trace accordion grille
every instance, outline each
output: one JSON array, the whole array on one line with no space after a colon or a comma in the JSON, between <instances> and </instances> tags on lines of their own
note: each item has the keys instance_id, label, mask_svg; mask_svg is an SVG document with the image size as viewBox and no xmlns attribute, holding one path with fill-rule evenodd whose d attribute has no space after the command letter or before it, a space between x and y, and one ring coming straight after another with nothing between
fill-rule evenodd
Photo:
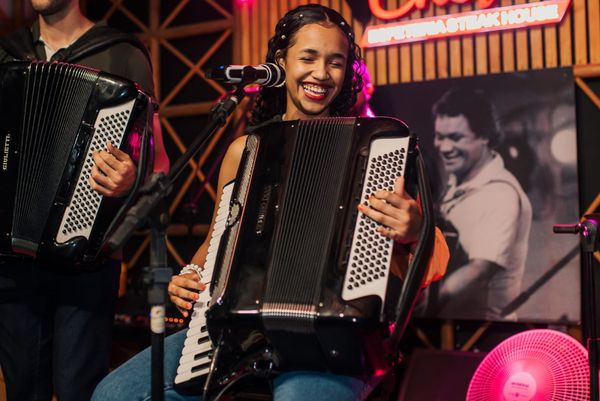
<instances>
[{"instance_id":1,"label":"accordion grille","mask_svg":"<svg viewBox=\"0 0 600 401\"><path fill-rule=\"evenodd\" d=\"M74 237L80 236L88 239L103 197L92 189L88 180L94 164L92 152L104 149L107 141L118 147L122 142L135 99L123 104L102 110L101 109L97 117L90 145L85 156L80 173L78 176L73 195L65 211L56 239L58 243L63 243Z\"/></svg>"},{"instance_id":2,"label":"accordion grille","mask_svg":"<svg viewBox=\"0 0 600 401\"><path fill-rule=\"evenodd\" d=\"M314 316L314 307L319 301L326 268L328 264L329 248L323 245L330 243L336 218L339 212L338 208L350 153L352 149L353 132L355 119L339 119L301 121L298 128L287 185L280 221L273 238L271 268L268 273L263 306L263 317L268 327L277 321L281 323L287 318L306 318L305 322L310 326L310 322Z\"/></svg>"},{"instance_id":3,"label":"accordion grille","mask_svg":"<svg viewBox=\"0 0 600 401\"><path fill-rule=\"evenodd\" d=\"M20 173L17 180L15 202L16 206L13 218L13 237L37 244L41 237L44 227L39 223L47 221L49 211L65 167L64 162L68 157L76 136L89 98L98 76L97 72L86 69L55 63L32 63L29 69L24 88L22 125L19 165ZM62 119L50 118L55 115L64 116Z\"/></svg>"}]
</instances>

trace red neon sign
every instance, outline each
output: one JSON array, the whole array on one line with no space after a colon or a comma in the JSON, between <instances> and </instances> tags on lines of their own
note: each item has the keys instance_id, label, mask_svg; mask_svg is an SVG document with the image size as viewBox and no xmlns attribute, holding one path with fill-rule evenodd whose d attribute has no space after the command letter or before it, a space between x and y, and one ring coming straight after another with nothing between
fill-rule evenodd
<instances>
[{"instance_id":1,"label":"red neon sign","mask_svg":"<svg viewBox=\"0 0 600 401\"><path fill-rule=\"evenodd\" d=\"M513 29L546 24L558 23L562 20L571 0L548 0L538 2L474 11L442 16L431 17L394 23L366 27L361 47L372 47L392 45L448 37L509 29Z\"/></svg>"},{"instance_id":2,"label":"red neon sign","mask_svg":"<svg viewBox=\"0 0 600 401\"><path fill-rule=\"evenodd\" d=\"M398 19L410 13L415 9L422 10L426 8L428 4L428 0L410 0L399 8L394 10L385 10L381 4L381 0L369 0L369 6L371 11L374 16L380 19L387 20ZM436 6L445 6L449 3L464 4L474 0L431 0ZM485 9L491 7L495 0L476 0L480 7L480 8Z\"/></svg>"}]
</instances>

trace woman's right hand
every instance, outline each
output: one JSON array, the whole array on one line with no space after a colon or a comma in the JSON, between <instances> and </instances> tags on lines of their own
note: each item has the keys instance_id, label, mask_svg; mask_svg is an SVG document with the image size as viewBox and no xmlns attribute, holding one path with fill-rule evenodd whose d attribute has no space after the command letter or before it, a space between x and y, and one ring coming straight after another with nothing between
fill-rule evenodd
<instances>
[{"instance_id":1,"label":"woman's right hand","mask_svg":"<svg viewBox=\"0 0 600 401\"><path fill-rule=\"evenodd\" d=\"M168 293L171 300L177 307L184 317L188 317L193 304L199 297L199 292L206 290L206 285L201 283L197 273L191 272L186 274L172 276L168 288ZM224 185L229 182L235 179L240 161L245 148L246 136L241 136L234 140L227 150L222 162L219 174L217 195L215 199L221 199ZM204 265L207 255L214 225L219 205L216 201L212 220L205 240L191 259L191 263L201 266ZM208 278L205 271L205 276L204 281L208 283Z\"/></svg>"},{"instance_id":2,"label":"woman's right hand","mask_svg":"<svg viewBox=\"0 0 600 401\"><path fill-rule=\"evenodd\" d=\"M168 286L168 293L171 300L177 307L184 317L188 317L189 312L192 308L192 303L196 301L199 297L199 292L205 290L206 286L200 282L200 278L195 272L179 275L173 275Z\"/></svg>"}]
</instances>

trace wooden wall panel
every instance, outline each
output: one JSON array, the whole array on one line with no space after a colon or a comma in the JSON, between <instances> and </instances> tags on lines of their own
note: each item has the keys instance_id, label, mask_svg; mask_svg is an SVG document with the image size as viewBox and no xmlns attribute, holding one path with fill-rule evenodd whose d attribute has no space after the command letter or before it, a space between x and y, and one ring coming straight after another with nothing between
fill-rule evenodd
<instances>
[{"instance_id":1,"label":"wooden wall panel","mask_svg":"<svg viewBox=\"0 0 600 401\"><path fill-rule=\"evenodd\" d=\"M552 68L558 66L558 60L557 37L557 28L554 26L548 26L543 28L544 30L544 44L545 64L546 68Z\"/></svg>"},{"instance_id":2,"label":"wooden wall panel","mask_svg":"<svg viewBox=\"0 0 600 401\"><path fill-rule=\"evenodd\" d=\"M412 81L421 81L424 79L423 74L423 42L417 42L412 44L411 45L412 71ZM422 18L422 14L420 11L416 11L411 14L411 19L417 19Z\"/></svg>"},{"instance_id":3,"label":"wooden wall panel","mask_svg":"<svg viewBox=\"0 0 600 401\"><path fill-rule=\"evenodd\" d=\"M560 57L559 58L559 65L564 66L571 65L573 60L572 55L572 34L571 36L572 11L567 13L561 22L559 26L559 40L558 44ZM595 0L588 0L593 1Z\"/></svg>"},{"instance_id":4,"label":"wooden wall panel","mask_svg":"<svg viewBox=\"0 0 600 401\"><path fill-rule=\"evenodd\" d=\"M455 77L462 77L462 66L464 61L462 57L461 46L461 37L454 37L449 39L448 38L449 48L449 56L450 76L454 78ZM452 14L459 13L461 8L457 5L451 5L448 9L447 13Z\"/></svg>"},{"instance_id":5,"label":"wooden wall panel","mask_svg":"<svg viewBox=\"0 0 600 401\"><path fill-rule=\"evenodd\" d=\"M529 53L528 34L528 30L524 29L520 29L515 31L516 51L516 69L520 71L529 69ZM527 0L516 0L514 3L518 5L527 3Z\"/></svg>"},{"instance_id":6,"label":"wooden wall panel","mask_svg":"<svg viewBox=\"0 0 600 401\"><path fill-rule=\"evenodd\" d=\"M462 71L462 76L470 76L474 75L475 71L474 48L474 36L461 36L463 68ZM468 12L473 10L472 4L466 4L459 7L460 12Z\"/></svg>"},{"instance_id":7,"label":"wooden wall panel","mask_svg":"<svg viewBox=\"0 0 600 401\"><path fill-rule=\"evenodd\" d=\"M411 82L412 78L411 68L412 64L412 57L410 45L405 45L403 46L397 46L399 51L400 65L400 82ZM397 3L400 7L408 0L401 0ZM399 21L405 21L409 19L409 17L404 17ZM367 49L366 52L367 54L371 51Z\"/></svg>"},{"instance_id":8,"label":"wooden wall panel","mask_svg":"<svg viewBox=\"0 0 600 401\"><path fill-rule=\"evenodd\" d=\"M478 54L478 60L481 58L487 58L487 62L489 63L489 73L498 73L502 71L501 41L501 34L498 32L490 32L488 36L488 46L484 54ZM478 74L485 74L485 72L478 71Z\"/></svg>"},{"instance_id":9,"label":"wooden wall panel","mask_svg":"<svg viewBox=\"0 0 600 401\"><path fill-rule=\"evenodd\" d=\"M379 85L488 74L594 63L600 63L600 0L573 0L561 24L510 31L495 32L417 43L369 49L362 53L372 74L373 83ZM301 4L318 3L337 9L353 25L359 39L364 29L353 15L349 5L343 0L255 0L244 4L235 11L241 15L236 20L235 35L242 35L234 55L234 63L255 64L264 61L268 37L272 34L277 19L287 11ZM430 3L426 10L414 12L400 21L417 18L480 9L477 3L439 7ZM380 0L389 9L395 9L409 0ZM497 0L497 7L530 2L530 0ZM373 17L370 23L383 23Z\"/></svg>"},{"instance_id":10,"label":"wooden wall panel","mask_svg":"<svg viewBox=\"0 0 600 401\"><path fill-rule=\"evenodd\" d=\"M592 0L573 0L573 19L574 27L573 31L575 48L575 64L580 65L586 64L588 60L587 47L587 24L586 13L587 15L586 5L587 1L594 1ZM597 20L595 24L596 25L600 24L600 21Z\"/></svg>"},{"instance_id":11,"label":"wooden wall panel","mask_svg":"<svg viewBox=\"0 0 600 401\"><path fill-rule=\"evenodd\" d=\"M387 59L388 67L388 84L396 84L400 82L400 71L401 67L400 60L400 50L398 46L389 46L387 50L388 56L388 61ZM396 8L400 5L398 0L388 0L388 5L391 7Z\"/></svg>"},{"instance_id":12,"label":"wooden wall panel","mask_svg":"<svg viewBox=\"0 0 600 401\"><path fill-rule=\"evenodd\" d=\"M587 26L589 34L590 54L590 63L600 63L600 1L588 1L588 15Z\"/></svg>"},{"instance_id":13,"label":"wooden wall panel","mask_svg":"<svg viewBox=\"0 0 600 401\"><path fill-rule=\"evenodd\" d=\"M425 73L424 80L432 80L436 78L436 70L435 66L436 62L436 54L435 43L432 41L426 41L424 44L424 75ZM434 11L433 7L429 7L423 14L425 18L434 16Z\"/></svg>"},{"instance_id":14,"label":"wooden wall panel","mask_svg":"<svg viewBox=\"0 0 600 401\"><path fill-rule=\"evenodd\" d=\"M544 54L542 32L543 27L532 27L529 32L530 61L531 62L530 69L539 69L544 68Z\"/></svg>"},{"instance_id":15,"label":"wooden wall panel","mask_svg":"<svg viewBox=\"0 0 600 401\"><path fill-rule=\"evenodd\" d=\"M449 56L448 47L448 40L438 40L440 41L435 41L436 45L436 53L437 79L444 79L449 77L449 65L448 54ZM444 15L446 12L445 8L434 6L434 15Z\"/></svg>"}]
</instances>

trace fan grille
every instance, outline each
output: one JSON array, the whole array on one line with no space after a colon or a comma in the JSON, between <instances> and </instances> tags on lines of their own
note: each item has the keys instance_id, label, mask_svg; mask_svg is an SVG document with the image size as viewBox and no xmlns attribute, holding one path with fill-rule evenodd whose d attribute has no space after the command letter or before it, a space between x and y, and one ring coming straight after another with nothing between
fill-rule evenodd
<instances>
[{"instance_id":1,"label":"fan grille","mask_svg":"<svg viewBox=\"0 0 600 401\"><path fill-rule=\"evenodd\" d=\"M470 383L466 401L516 400L527 401L557 400L568 401L589 400L589 368L586 349L572 337L554 330L541 329L527 331L513 336L502 342L487 355L477 369ZM533 380L528 382L528 378Z\"/></svg>"}]
</instances>

